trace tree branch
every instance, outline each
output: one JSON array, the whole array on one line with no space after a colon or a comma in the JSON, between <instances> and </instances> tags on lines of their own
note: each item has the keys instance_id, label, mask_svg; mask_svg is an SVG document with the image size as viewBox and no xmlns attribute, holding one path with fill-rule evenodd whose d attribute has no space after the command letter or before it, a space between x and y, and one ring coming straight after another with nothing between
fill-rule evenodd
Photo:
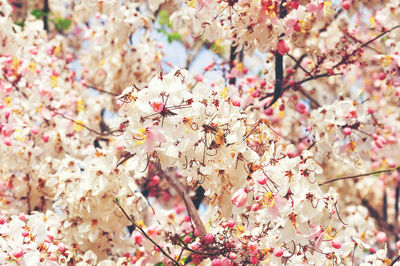
<instances>
[{"instance_id":1,"label":"tree branch","mask_svg":"<svg viewBox=\"0 0 400 266\"><path fill-rule=\"evenodd\" d=\"M154 163L153 162L153 166L156 168L159 175L161 177L168 181L177 191L180 195L184 201L188 212L196 227L200 235L200 238L203 239L206 233L205 227L204 226L197 212L197 210L186 190L176 177L173 175L168 175L161 169L162 168Z\"/></svg>"},{"instance_id":2,"label":"tree branch","mask_svg":"<svg viewBox=\"0 0 400 266\"><path fill-rule=\"evenodd\" d=\"M400 170L400 167L396 167L396 168L389 169L372 172L363 174L361 174L350 176L341 177L330 180L319 184L320 186L335 182L341 180L351 179L368 176L376 174L391 172L396 170Z\"/></svg>"},{"instance_id":3,"label":"tree branch","mask_svg":"<svg viewBox=\"0 0 400 266\"><path fill-rule=\"evenodd\" d=\"M117 197L114 201L113 199L114 204L118 205L117 206L123 213L132 224L133 225L134 225L136 230L137 228L142 234L145 238L146 238L161 251L164 255L165 256L172 261L175 265L179 265L177 261L175 260L158 244L139 226L126 212L120 204L118 199Z\"/></svg>"}]
</instances>

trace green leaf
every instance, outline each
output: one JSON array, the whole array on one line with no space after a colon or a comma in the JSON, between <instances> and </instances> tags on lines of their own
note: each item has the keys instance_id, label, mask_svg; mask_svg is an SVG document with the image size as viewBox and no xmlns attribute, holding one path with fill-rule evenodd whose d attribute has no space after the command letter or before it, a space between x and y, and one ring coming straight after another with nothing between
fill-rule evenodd
<instances>
[{"instance_id":1,"label":"green leaf","mask_svg":"<svg viewBox=\"0 0 400 266\"><path fill-rule=\"evenodd\" d=\"M48 14L39 9L33 9L31 12L32 15L35 16L36 19L38 19L42 17L43 16L47 16Z\"/></svg>"},{"instance_id":2,"label":"green leaf","mask_svg":"<svg viewBox=\"0 0 400 266\"><path fill-rule=\"evenodd\" d=\"M55 21L55 25L57 30L58 30L58 32L60 28L62 31L68 30L68 29L71 25L72 23L70 19L56 18ZM59 29L58 29L57 28L57 24L59 28Z\"/></svg>"},{"instance_id":3,"label":"green leaf","mask_svg":"<svg viewBox=\"0 0 400 266\"><path fill-rule=\"evenodd\" d=\"M175 32L173 33L169 33L168 36L168 42L170 43L174 41L179 41L183 38L182 37L179 33Z\"/></svg>"},{"instance_id":4,"label":"green leaf","mask_svg":"<svg viewBox=\"0 0 400 266\"><path fill-rule=\"evenodd\" d=\"M166 266L165 263L161 262L160 262L156 264L154 265L156 266Z\"/></svg>"},{"instance_id":5,"label":"green leaf","mask_svg":"<svg viewBox=\"0 0 400 266\"><path fill-rule=\"evenodd\" d=\"M24 21L17 21L13 23L15 24L22 27L24 26Z\"/></svg>"},{"instance_id":6,"label":"green leaf","mask_svg":"<svg viewBox=\"0 0 400 266\"><path fill-rule=\"evenodd\" d=\"M119 198L117 197L116 196L115 200L117 204L121 204L119 202Z\"/></svg>"},{"instance_id":7,"label":"green leaf","mask_svg":"<svg viewBox=\"0 0 400 266\"><path fill-rule=\"evenodd\" d=\"M161 10L158 15L158 22L161 26L165 26L164 25L168 27L169 28L171 28L172 25L169 20L169 15L167 11L165 10Z\"/></svg>"}]
</instances>

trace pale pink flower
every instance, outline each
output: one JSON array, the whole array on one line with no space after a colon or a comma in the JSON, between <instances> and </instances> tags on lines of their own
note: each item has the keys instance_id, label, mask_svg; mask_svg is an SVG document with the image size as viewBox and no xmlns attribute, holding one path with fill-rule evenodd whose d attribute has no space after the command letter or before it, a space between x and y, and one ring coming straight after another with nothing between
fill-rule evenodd
<instances>
[{"instance_id":1,"label":"pale pink flower","mask_svg":"<svg viewBox=\"0 0 400 266\"><path fill-rule=\"evenodd\" d=\"M242 188L240 189L234 193L231 199L232 203L238 207L242 207L246 202L248 197L248 193L246 189L244 188Z\"/></svg>"}]
</instances>

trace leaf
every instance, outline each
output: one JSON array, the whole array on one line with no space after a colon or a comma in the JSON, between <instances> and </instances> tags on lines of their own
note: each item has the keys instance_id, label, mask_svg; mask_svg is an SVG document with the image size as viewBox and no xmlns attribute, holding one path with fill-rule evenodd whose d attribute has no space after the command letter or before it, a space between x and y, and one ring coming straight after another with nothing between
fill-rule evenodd
<instances>
[{"instance_id":1,"label":"leaf","mask_svg":"<svg viewBox=\"0 0 400 266\"><path fill-rule=\"evenodd\" d=\"M57 31L62 31L69 30L67 29L71 26L71 22L72 23L70 19L59 18L55 18L54 23Z\"/></svg>"},{"instance_id":2,"label":"leaf","mask_svg":"<svg viewBox=\"0 0 400 266\"><path fill-rule=\"evenodd\" d=\"M169 15L167 11L165 10L161 10L159 13L158 18L158 22L161 26L165 26L164 25L168 27L169 28L173 27L172 26L172 25L169 20Z\"/></svg>"},{"instance_id":3,"label":"leaf","mask_svg":"<svg viewBox=\"0 0 400 266\"><path fill-rule=\"evenodd\" d=\"M160 262L156 264L154 265L156 266L166 266L165 263L161 262Z\"/></svg>"},{"instance_id":4,"label":"leaf","mask_svg":"<svg viewBox=\"0 0 400 266\"><path fill-rule=\"evenodd\" d=\"M35 16L36 19L38 19L42 17L43 16L47 16L48 14L39 9L33 9L31 12L32 15Z\"/></svg>"},{"instance_id":5,"label":"leaf","mask_svg":"<svg viewBox=\"0 0 400 266\"><path fill-rule=\"evenodd\" d=\"M175 32L173 33L169 33L168 36L168 42L170 43L174 41L179 41L183 38L182 37L179 33Z\"/></svg>"}]
</instances>

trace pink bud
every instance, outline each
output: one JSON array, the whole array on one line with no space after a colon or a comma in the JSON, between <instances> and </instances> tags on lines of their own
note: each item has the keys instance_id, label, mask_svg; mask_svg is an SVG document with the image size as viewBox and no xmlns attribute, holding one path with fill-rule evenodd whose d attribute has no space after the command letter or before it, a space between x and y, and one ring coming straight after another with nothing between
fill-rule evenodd
<instances>
[{"instance_id":1,"label":"pink bud","mask_svg":"<svg viewBox=\"0 0 400 266\"><path fill-rule=\"evenodd\" d=\"M20 247L19 247L14 250L13 251L12 255L16 258L21 258L24 254L24 252L22 248Z\"/></svg>"},{"instance_id":2,"label":"pink bud","mask_svg":"<svg viewBox=\"0 0 400 266\"><path fill-rule=\"evenodd\" d=\"M383 243L387 241L387 236L385 232L380 231L380 233L379 231L376 235L376 239L377 237L378 242Z\"/></svg>"},{"instance_id":3,"label":"pink bud","mask_svg":"<svg viewBox=\"0 0 400 266\"><path fill-rule=\"evenodd\" d=\"M240 107L241 103L240 100L241 99L236 96L234 96L230 98L231 102L233 106Z\"/></svg>"},{"instance_id":4,"label":"pink bud","mask_svg":"<svg viewBox=\"0 0 400 266\"><path fill-rule=\"evenodd\" d=\"M47 143L49 140L49 135L47 133L43 133L42 136L42 140Z\"/></svg>"},{"instance_id":5,"label":"pink bud","mask_svg":"<svg viewBox=\"0 0 400 266\"><path fill-rule=\"evenodd\" d=\"M39 128L35 126L34 125L31 129L31 133L34 135L37 135L39 132Z\"/></svg>"},{"instance_id":6,"label":"pink bud","mask_svg":"<svg viewBox=\"0 0 400 266\"><path fill-rule=\"evenodd\" d=\"M205 242L208 243L212 243L214 240L214 236L212 234L208 233L205 235Z\"/></svg>"},{"instance_id":7,"label":"pink bud","mask_svg":"<svg viewBox=\"0 0 400 266\"><path fill-rule=\"evenodd\" d=\"M185 223L186 222L190 222L191 219L189 215L185 215L183 219Z\"/></svg>"},{"instance_id":8,"label":"pink bud","mask_svg":"<svg viewBox=\"0 0 400 266\"><path fill-rule=\"evenodd\" d=\"M134 238L135 244L140 245L141 245L141 244L143 240L143 236L140 234L138 234L134 236Z\"/></svg>"},{"instance_id":9,"label":"pink bud","mask_svg":"<svg viewBox=\"0 0 400 266\"><path fill-rule=\"evenodd\" d=\"M223 266L233 266L232 260L231 262L228 258L223 258L222 261L221 260Z\"/></svg>"},{"instance_id":10,"label":"pink bud","mask_svg":"<svg viewBox=\"0 0 400 266\"><path fill-rule=\"evenodd\" d=\"M4 217L0 215L0 225L4 224L6 221L5 217Z\"/></svg>"},{"instance_id":11,"label":"pink bud","mask_svg":"<svg viewBox=\"0 0 400 266\"><path fill-rule=\"evenodd\" d=\"M58 250L62 253L64 253L66 250L66 248L64 244L63 243L59 243L57 246Z\"/></svg>"},{"instance_id":12,"label":"pink bud","mask_svg":"<svg viewBox=\"0 0 400 266\"><path fill-rule=\"evenodd\" d=\"M272 116L274 111L272 108L268 108L263 112L268 116Z\"/></svg>"},{"instance_id":13,"label":"pink bud","mask_svg":"<svg viewBox=\"0 0 400 266\"><path fill-rule=\"evenodd\" d=\"M199 82L203 81L204 77L204 75L200 73L201 74L199 74L194 77L197 82Z\"/></svg>"},{"instance_id":14,"label":"pink bud","mask_svg":"<svg viewBox=\"0 0 400 266\"><path fill-rule=\"evenodd\" d=\"M189 243L191 241L191 237L188 235L186 235L183 240L185 243Z\"/></svg>"},{"instance_id":15,"label":"pink bud","mask_svg":"<svg viewBox=\"0 0 400 266\"><path fill-rule=\"evenodd\" d=\"M251 207L252 212L253 211L255 211L259 210L260 206L258 203L254 203Z\"/></svg>"},{"instance_id":16,"label":"pink bud","mask_svg":"<svg viewBox=\"0 0 400 266\"><path fill-rule=\"evenodd\" d=\"M236 224L234 220L229 220L228 222L227 220L227 225L229 228L233 228L235 225Z\"/></svg>"},{"instance_id":17,"label":"pink bud","mask_svg":"<svg viewBox=\"0 0 400 266\"><path fill-rule=\"evenodd\" d=\"M381 72L379 75L379 79L382 80L384 80L386 77L386 73L385 72Z\"/></svg>"},{"instance_id":18,"label":"pink bud","mask_svg":"<svg viewBox=\"0 0 400 266\"><path fill-rule=\"evenodd\" d=\"M368 109L368 113L370 114L374 114L374 109L370 107Z\"/></svg>"},{"instance_id":19,"label":"pink bud","mask_svg":"<svg viewBox=\"0 0 400 266\"><path fill-rule=\"evenodd\" d=\"M66 57L66 62L69 63L74 59L72 58L74 58L72 54L67 54Z\"/></svg>"},{"instance_id":20,"label":"pink bud","mask_svg":"<svg viewBox=\"0 0 400 266\"><path fill-rule=\"evenodd\" d=\"M295 107L297 112L300 112L298 113L302 114L306 113L306 108L305 104L304 104L300 102L298 102Z\"/></svg>"},{"instance_id":21,"label":"pink bud","mask_svg":"<svg viewBox=\"0 0 400 266\"><path fill-rule=\"evenodd\" d=\"M333 239L331 242L332 247L336 249L340 249L341 247L342 246L340 241L336 239Z\"/></svg>"},{"instance_id":22,"label":"pink bud","mask_svg":"<svg viewBox=\"0 0 400 266\"><path fill-rule=\"evenodd\" d=\"M258 176L257 177L257 182L261 185L265 185L267 183L267 179L266 176L260 175Z\"/></svg>"},{"instance_id":23,"label":"pink bud","mask_svg":"<svg viewBox=\"0 0 400 266\"><path fill-rule=\"evenodd\" d=\"M292 0L291 5L293 9L297 9L299 6L299 2L297 1L293 1Z\"/></svg>"},{"instance_id":24,"label":"pink bud","mask_svg":"<svg viewBox=\"0 0 400 266\"><path fill-rule=\"evenodd\" d=\"M216 258L212 260L212 266L223 266L221 259Z\"/></svg>"},{"instance_id":25,"label":"pink bud","mask_svg":"<svg viewBox=\"0 0 400 266\"><path fill-rule=\"evenodd\" d=\"M19 215L19 219L22 221L24 221L26 218L24 213L20 213Z\"/></svg>"},{"instance_id":26,"label":"pink bud","mask_svg":"<svg viewBox=\"0 0 400 266\"><path fill-rule=\"evenodd\" d=\"M284 40L279 40L277 47L278 53L282 55L283 55L288 52L290 51L290 49L287 45Z\"/></svg>"},{"instance_id":27,"label":"pink bud","mask_svg":"<svg viewBox=\"0 0 400 266\"><path fill-rule=\"evenodd\" d=\"M341 5L342 5L343 9L348 10L349 10L350 6L351 5L350 0L344 0Z\"/></svg>"},{"instance_id":28,"label":"pink bud","mask_svg":"<svg viewBox=\"0 0 400 266\"><path fill-rule=\"evenodd\" d=\"M256 98L260 96L260 91L256 89L257 90L252 91L251 93L251 97Z\"/></svg>"},{"instance_id":29,"label":"pink bud","mask_svg":"<svg viewBox=\"0 0 400 266\"><path fill-rule=\"evenodd\" d=\"M285 109L285 105L283 104L282 103L279 107L279 111L284 111Z\"/></svg>"},{"instance_id":30,"label":"pink bud","mask_svg":"<svg viewBox=\"0 0 400 266\"><path fill-rule=\"evenodd\" d=\"M281 257L282 256L284 252L282 248L278 248L280 249L275 249L274 251L274 255L277 257Z\"/></svg>"},{"instance_id":31,"label":"pink bud","mask_svg":"<svg viewBox=\"0 0 400 266\"><path fill-rule=\"evenodd\" d=\"M371 254L375 254L376 252L374 248L372 246L369 250L369 251Z\"/></svg>"},{"instance_id":32,"label":"pink bud","mask_svg":"<svg viewBox=\"0 0 400 266\"><path fill-rule=\"evenodd\" d=\"M160 177L157 175L156 175L152 177L151 182L153 186L157 186L155 185L159 184L160 180Z\"/></svg>"},{"instance_id":33,"label":"pink bud","mask_svg":"<svg viewBox=\"0 0 400 266\"><path fill-rule=\"evenodd\" d=\"M2 128L2 132L3 136L8 137L12 135L14 131L14 130L11 126L7 125Z\"/></svg>"},{"instance_id":34,"label":"pink bud","mask_svg":"<svg viewBox=\"0 0 400 266\"><path fill-rule=\"evenodd\" d=\"M229 257L231 260L235 260L237 258L237 254L235 253L231 253L230 252Z\"/></svg>"},{"instance_id":35,"label":"pink bud","mask_svg":"<svg viewBox=\"0 0 400 266\"><path fill-rule=\"evenodd\" d=\"M250 258L251 265L252 264L257 264L258 262L258 261L257 257L253 256Z\"/></svg>"},{"instance_id":36,"label":"pink bud","mask_svg":"<svg viewBox=\"0 0 400 266\"><path fill-rule=\"evenodd\" d=\"M399 250L400 250L400 241L397 241L395 245L396 245L396 249Z\"/></svg>"},{"instance_id":37,"label":"pink bud","mask_svg":"<svg viewBox=\"0 0 400 266\"><path fill-rule=\"evenodd\" d=\"M23 230L22 235L23 237L27 237L29 235L29 231L27 230Z\"/></svg>"},{"instance_id":38,"label":"pink bud","mask_svg":"<svg viewBox=\"0 0 400 266\"><path fill-rule=\"evenodd\" d=\"M55 238L51 235L47 235L45 241L47 243L52 243L54 239Z\"/></svg>"},{"instance_id":39,"label":"pink bud","mask_svg":"<svg viewBox=\"0 0 400 266\"><path fill-rule=\"evenodd\" d=\"M3 140L4 144L8 146L11 146L12 145L11 140L9 137L5 137Z\"/></svg>"},{"instance_id":40,"label":"pink bud","mask_svg":"<svg viewBox=\"0 0 400 266\"><path fill-rule=\"evenodd\" d=\"M150 103L150 104L155 112L157 112L157 113L162 111L164 109L164 105L161 100L157 99L151 102Z\"/></svg>"},{"instance_id":41,"label":"pink bud","mask_svg":"<svg viewBox=\"0 0 400 266\"><path fill-rule=\"evenodd\" d=\"M350 135L352 133L352 129L350 127L346 127L343 129L343 133L346 135Z\"/></svg>"},{"instance_id":42,"label":"pink bud","mask_svg":"<svg viewBox=\"0 0 400 266\"><path fill-rule=\"evenodd\" d=\"M238 207L242 207L246 202L247 200L248 194L245 188L242 188L240 189L234 193L231 199L232 203Z\"/></svg>"},{"instance_id":43,"label":"pink bud","mask_svg":"<svg viewBox=\"0 0 400 266\"><path fill-rule=\"evenodd\" d=\"M382 136L378 136L375 141L375 143L376 147L381 148L383 148L384 145L388 143L387 142L386 139Z\"/></svg>"},{"instance_id":44,"label":"pink bud","mask_svg":"<svg viewBox=\"0 0 400 266\"><path fill-rule=\"evenodd\" d=\"M38 47L37 46L33 46L29 48L28 49L28 50L31 54L36 55L38 52Z\"/></svg>"}]
</instances>

